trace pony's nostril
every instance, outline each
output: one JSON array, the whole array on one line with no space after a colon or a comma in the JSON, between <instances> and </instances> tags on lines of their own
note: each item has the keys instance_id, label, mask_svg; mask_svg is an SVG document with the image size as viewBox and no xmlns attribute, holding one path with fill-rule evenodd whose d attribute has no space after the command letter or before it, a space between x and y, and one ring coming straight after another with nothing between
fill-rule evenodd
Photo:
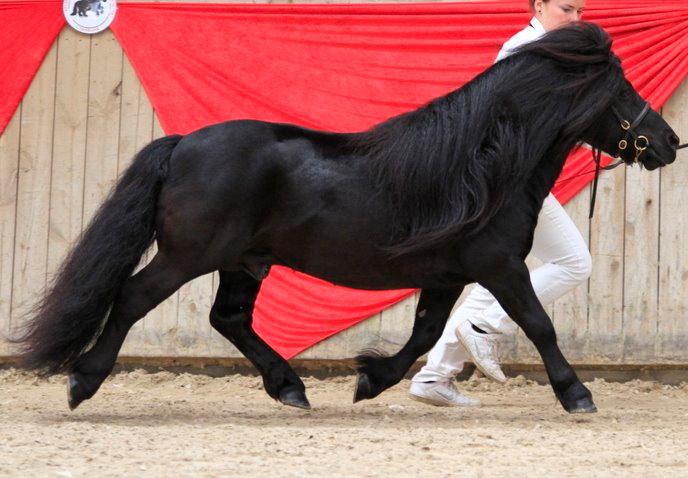
<instances>
[{"instance_id":1,"label":"pony's nostril","mask_svg":"<svg viewBox=\"0 0 688 478\"><path fill-rule=\"evenodd\" d=\"M680 144L680 140L676 134L672 133L670 133L669 136L669 143L674 147L676 147Z\"/></svg>"}]
</instances>

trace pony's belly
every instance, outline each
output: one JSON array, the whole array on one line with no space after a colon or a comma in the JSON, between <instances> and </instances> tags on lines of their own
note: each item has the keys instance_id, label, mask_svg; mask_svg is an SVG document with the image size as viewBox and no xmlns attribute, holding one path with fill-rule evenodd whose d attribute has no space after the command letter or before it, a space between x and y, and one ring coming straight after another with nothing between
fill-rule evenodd
<instances>
[{"instance_id":1,"label":"pony's belly","mask_svg":"<svg viewBox=\"0 0 688 478\"><path fill-rule=\"evenodd\" d=\"M391 258L386 254L368 244L348 244L347 246L328 248L311 247L307 254L282 256L279 252L274 256L279 257L278 263L337 285L366 290L386 290L390 289L451 287L469 282L449 253L443 255L434 250L432 255L417 255L411 258Z\"/></svg>"}]
</instances>

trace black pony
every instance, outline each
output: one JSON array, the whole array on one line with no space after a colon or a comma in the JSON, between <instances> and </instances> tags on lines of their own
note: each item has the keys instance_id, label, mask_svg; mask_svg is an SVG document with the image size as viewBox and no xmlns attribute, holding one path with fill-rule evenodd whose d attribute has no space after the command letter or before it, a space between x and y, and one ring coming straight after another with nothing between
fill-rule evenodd
<instances>
[{"instance_id":1,"label":"black pony","mask_svg":"<svg viewBox=\"0 0 688 478\"><path fill-rule=\"evenodd\" d=\"M559 350L552 323L533 292L524 260L530 249L537 215L569 152L582 141L632 163L638 160L649 170L674 162L679 139L663 119L646 105L626 79L606 33L594 24L580 23L550 33L493 66L461 88L414 111L392 118L363 133L338 134L258 121L233 121L207 127L186 136L170 136L154 141L140 151L61 268L22 336L24 364L45 373L69 372L69 407L93 396L110 372L130 326L188 281L218 269L221 281L210 316L211 325L231 342L260 370L268 395L289 405L309 408L303 383L288 364L252 331L252 310L261 283L272 264L284 265L337 284L364 289L422 288L411 338L396 355L386 357L372 352L358 357L359 371L354 400L371 398L400 381L411 365L437 341L450 311L465 285L477 281L489 290L534 343L542 357L556 396L568 412L594 412L592 397ZM132 276L141 256L155 239L159 250L148 265Z\"/></svg>"}]
</instances>

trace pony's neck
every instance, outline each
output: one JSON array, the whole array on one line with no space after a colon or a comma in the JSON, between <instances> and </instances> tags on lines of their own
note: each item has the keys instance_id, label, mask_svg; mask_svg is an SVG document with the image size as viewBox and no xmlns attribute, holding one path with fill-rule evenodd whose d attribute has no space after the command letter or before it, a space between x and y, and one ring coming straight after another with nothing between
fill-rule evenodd
<instances>
[{"instance_id":1,"label":"pony's neck","mask_svg":"<svg viewBox=\"0 0 688 478\"><path fill-rule=\"evenodd\" d=\"M566 160L572 148L559 142L552 145L542 156L526 184L525 187L530 197L532 197L537 205L541 205L545 198L551 191L564 166Z\"/></svg>"}]
</instances>

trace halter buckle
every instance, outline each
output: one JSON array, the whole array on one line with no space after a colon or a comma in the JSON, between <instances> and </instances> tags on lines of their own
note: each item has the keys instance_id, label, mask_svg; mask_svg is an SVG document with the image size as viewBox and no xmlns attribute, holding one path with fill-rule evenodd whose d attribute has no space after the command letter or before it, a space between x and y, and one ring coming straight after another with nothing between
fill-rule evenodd
<instances>
[{"instance_id":1,"label":"halter buckle","mask_svg":"<svg viewBox=\"0 0 688 478\"><path fill-rule=\"evenodd\" d=\"M643 136L644 135L639 135L634 141L634 145L637 150L642 151L646 150L650 143L647 137ZM638 143L639 140L643 140L646 144L643 146L639 146Z\"/></svg>"},{"instance_id":2,"label":"halter buckle","mask_svg":"<svg viewBox=\"0 0 688 478\"><path fill-rule=\"evenodd\" d=\"M628 144L626 140L625 139L621 139L618 145L619 150L624 150L627 148Z\"/></svg>"},{"instance_id":3,"label":"halter buckle","mask_svg":"<svg viewBox=\"0 0 688 478\"><path fill-rule=\"evenodd\" d=\"M627 120L622 120L621 124L621 128L626 131L629 130L631 125L630 124Z\"/></svg>"}]
</instances>

